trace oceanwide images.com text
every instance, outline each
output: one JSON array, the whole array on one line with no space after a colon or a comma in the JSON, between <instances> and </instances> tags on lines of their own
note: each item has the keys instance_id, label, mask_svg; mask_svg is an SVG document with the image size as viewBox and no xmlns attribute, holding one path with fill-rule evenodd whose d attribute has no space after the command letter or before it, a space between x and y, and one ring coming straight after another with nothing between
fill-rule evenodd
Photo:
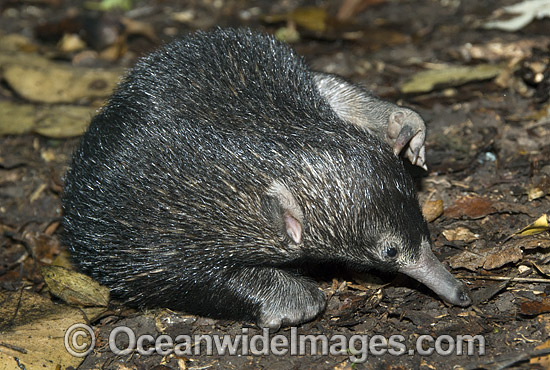
<instances>
[{"instance_id":1,"label":"oceanwide images.com text","mask_svg":"<svg viewBox=\"0 0 550 370\"><path fill-rule=\"evenodd\" d=\"M280 356L289 355L343 355L348 356L352 362L365 362L369 355L380 356L388 354L396 356L418 354L422 356L428 356L435 353L441 355L465 355L469 356L485 354L485 340L483 336L459 335L454 336L442 335L435 337L428 335L419 335L409 348L405 336L398 334L388 336L378 335L357 334L348 336L337 334L331 336L308 334L298 334L298 329L294 326L285 334L270 334L268 329L263 329L261 334L252 334L248 328L242 328L241 334L233 335L198 334L190 335L179 335L174 338L167 335L154 336L147 334L137 336L130 327L120 326L113 329L109 335L109 348L115 355L129 355L136 352L142 355L150 355L157 354L165 356L173 353L177 356L222 355L267 355L271 354ZM96 341L93 329L85 324L74 324L65 333L65 346L68 352L75 356L83 357L93 351Z\"/></svg>"}]
</instances>

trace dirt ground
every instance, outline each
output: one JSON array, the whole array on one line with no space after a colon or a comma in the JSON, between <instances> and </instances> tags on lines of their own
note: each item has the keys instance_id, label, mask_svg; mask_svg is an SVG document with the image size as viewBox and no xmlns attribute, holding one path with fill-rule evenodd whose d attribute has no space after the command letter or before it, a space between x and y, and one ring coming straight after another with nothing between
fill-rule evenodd
<instances>
[{"instance_id":1,"label":"dirt ground","mask_svg":"<svg viewBox=\"0 0 550 370\"><path fill-rule=\"evenodd\" d=\"M550 7L548 2L532 0L519 9L506 11L517 0L426 0L258 1L218 0L177 2L172 0L117 2L129 7L102 9L117 1L11 0L0 2L0 369L68 368L91 369L253 369L258 368L293 369L550 369L550 238L548 220L550 209ZM64 278L55 266L70 267L64 245L59 244L62 182L70 157L93 113L102 105L123 72L136 58L168 41L198 29L218 27L246 27L271 33L290 43L314 69L337 74L364 85L386 99L414 108L425 119L428 129L426 143L428 172L410 165L438 258L470 288L473 304L465 309L447 305L425 287L407 278L373 271L370 275L322 276L319 284L329 298L326 312L313 322L267 335L254 325L196 317L166 310L138 311L107 301L104 290L89 281L75 283L76 277ZM177 352L158 353L148 342L149 355L135 349L115 355L109 341L112 330L125 325L137 336L149 334L152 341L164 334L171 338L206 334L256 337L247 352L241 344L236 355L207 352L208 342L191 340ZM84 357L72 356L66 348L67 328L76 323L86 324L93 332L96 347ZM309 337L303 351L266 351L274 339L291 342L304 335L324 335L328 340L328 353L322 353L322 339L314 352ZM117 337L117 348L128 346L127 333ZM90 341L90 335L73 342L73 349Z\"/></svg>"}]
</instances>

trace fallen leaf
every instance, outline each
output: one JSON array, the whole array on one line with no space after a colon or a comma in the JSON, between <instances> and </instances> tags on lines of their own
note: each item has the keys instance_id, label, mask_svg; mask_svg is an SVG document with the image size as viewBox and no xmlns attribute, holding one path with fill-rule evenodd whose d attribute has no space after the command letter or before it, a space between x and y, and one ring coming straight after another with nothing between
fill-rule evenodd
<instances>
[{"instance_id":1,"label":"fallen leaf","mask_svg":"<svg viewBox=\"0 0 550 370\"><path fill-rule=\"evenodd\" d=\"M486 259L486 257L484 254L474 253L470 251L466 250L458 254L452 256L447 259L452 269L456 269L463 268L471 271L475 271L482 266Z\"/></svg>"},{"instance_id":2,"label":"fallen leaf","mask_svg":"<svg viewBox=\"0 0 550 370\"><path fill-rule=\"evenodd\" d=\"M486 198L475 196L468 195L463 197L456 200L452 206L445 209L444 214L446 217L453 218L458 218L465 217L473 219L484 217L496 210L493 207L493 201Z\"/></svg>"},{"instance_id":3,"label":"fallen leaf","mask_svg":"<svg viewBox=\"0 0 550 370\"><path fill-rule=\"evenodd\" d=\"M544 214L545 215L540 216L536 221L520 230L514 233L507 237L505 241L511 240L514 236L519 235L524 236L535 235L540 234L544 232L550 231L550 227L548 223L548 215ZM535 244L535 246L530 246L534 243L541 243L538 239L534 239L525 243L528 245L524 246L528 249L535 248L542 245L539 244Z\"/></svg>"},{"instance_id":4,"label":"fallen leaf","mask_svg":"<svg viewBox=\"0 0 550 370\"><path fill-rule=\"evenodd\" d=\"M46 105L42 106L34 104L21 104L8 101L0 101L0 116L3 117L0 121L0 136L7 135L17 135L34 132L44 136L55 138L63 138L79 136L86 130L92 117L96 112L95 108L65 105Z\"/></svg>"},{"instance_id":5,"label":"fallen leaf","mask_svg":"<svg viewBox=\"0 0 550 370\"><path fill-rule=\"evenodd\" d=\"M29 62L21 63L6 63L2 65L4 78L8 85L22 97L33 102L60 103L76 102L84 98L104 98L111 94L119 80L122 73L120 69L105 70L77 67L51 62L39 63Z\"/></svg>"},{"instance_id":6,"label":"fallen leaf","mask_svg":"<svg viewBox=\"0 0 550 370\"><path fill-rule=\"evenodd\" d=\"M121 18L120 22L125 26L125 30L126 34L134 36L141 36L146 38L150 41L154 43L160 43L161 41L156 34L154 28L152 24L148 22L144 22L129 18Z\"/></svg>"},{"instance_id":7,"label":"fallen leaf","mask_svg":"<svg viewBox=\"0 0 550 370\"><path fill-rule=\"evenodd\" d=\"M378 5L387 1L385 0L343 0L339 8L337 13L336 18L339 22L349 22L359 14L367 8L374 5Z\"/></svg>"},{"instance_id":8,"label":"fallen leaf","mask_svg":"<svg viewBox=\"0 0 550 370\"><path fill-rule=\"evenodd\" d=\"M59 253L52 262L51 265L63 267L69 269L73 269L74 265L70 254L67 249L63 248Z\"/></svg>"},{"instance_id":9,"label":"fallen leaf","mask_svg":"<svg viewBox=\"0 0 550 370\"><path fill-rule=\"evenodd\" d=\"M508 243L508 244L521 246L520 247L528 250L530 249L541 248L550 248L550 239L542 237L543 238L530 237L532 238L522 238Z\"/></svg>"},{"instance_id":10,"label":"fallen leaf","mask_svg":"<svg viewBox=\"0 0 550 370\"><path fill-rule=\"evenodd\" d=\"M468 243L473 241L479 238L479 235L473 233L468 229L464 227L457 227L456 229L446 230L445 229L442 233L447 240L452 241L463 241Z\"/></svg>"},{"instance_id":11,"label":"fallen leaf","mask_svg":"<svg viewBox=\"0 0 550 370\"><path fill-rule=\"evenodd\" d=\"M297 8L291 12L282 14L264 16L263 20L268 23L293 22L297 25L311 31L322 32L326 29L328 16L327 12L324 8L311 6L312 7L301 7Z\"/></svg>"},{"instance_id":12,"label":"fallen leaf","mask_svg":"<svg viewBox=\"0 0 550 370\"><path fill-rule=\"evenodd\" d=\"M519 267L518 265L518 270L519 274L527 274L531 272L533 270L529 267L524 265L520 265Z\"/></svg>"},{"instance_id":13,"label":"fallen leaf","mask_svg":"<svg viewBox=\"0 0 550 370\"><path fill-rule=\"evenodd\" d=\"M24 368L28 370L38 369L75 368L82 362L83 358L74 356L68 352L65 346L65 336L67 329L76 324L84 324L92 320L105 310L104 308L82 309L54 303L49 299L25 290L21 292L10 292L0 291L0 332L2 333L0 349L0 364L2 369L15 369Z\"/></svg>"},{"instance_id":14,"label":"fallen leaf","mask_svg":"<svg viewBox=\"0 0 550 370\"><path fill-rule=\"evenodd\" d=\"M86 48L86 43L81 39L79 35L75 34L69 34L65 33L62 37L57 46L60 51L68 53L82 50Z\"/></svg>"},{"instance_id":15,"label":"fallen leaf","mask_svg":"<svg viewBox=\"0 0 550 370\"><path fill-rule=\"evenodd\" d=\"M477 240L472 245L472 250L465 250L458 254L452 256L448 258L448 262L453 269L464 268L474 272L481 267L487 270L495 269L510 263L515 263L519 261L523 258L522 250L528 250L538 248L550 248L550 239L541 237L532 236L525 238L519 238L514 240L510 240L501 245L494 247L489 247L483 246L483 243L476 247Z\"/></svg>"},{"instance_id":16,"label":"fallen leaf","mask_svg":"<svg viewBox=\"0 0 550 370\"><path fill-rule=\"evenodd\" d=\"M0 50L5 51L10 51L21 52L19 51L28 52L33 52L37 50L37 46L28 38L20 34L9 34L0 37Z\"/></svg>"},{"instance_id":17,"label":"fallen leaf","mask_svg":"<svg viewBox=\"0 0 550 370\"><path fill-rule=\"evenodd\" d=\"M3 118L0 121L0 136L7 135L18 135L30 132L35 124L35 106L30 104L17 104L6 101L0 101L0 116Z\"/></svg>"},{"instance_id":18,"label":"fallen leaf","mask_svg":"<svg viewBox=\"0 0 550 370\"><path fill-rule=\"evenodd\" d=\"M102 0L98 2L87 1L85 4L88 9L105 11L106 12L111 11L115 9L119 9L129 11L132 7L132 0Z\"/></svg>"},{"instance_id":19,"label":"fallen leaf","mask_svg":"<svg viewBox=\"0 0 550 370\"><path fill-rule=\"evenodd\" d=\"M536 208L528 204L524 204L504 202L493 202L492 206L489 214L494 213L505 213L509 214L516 213L520 213L525 214L531 217L538 217L541 213L536 211Z\"/></svg>"},{"instance_id":20,"label":"fallen leaf","mask_svg":"<svg viewBox=\"0 0 550 370\"><path fill-rule=\"evenodd\" d=\"M92 118L98 111L94 108L76 106L57 105L53 106L43 107L37 110L36 123L32 131L41 135L52 138L65 138L79 136L85 132Z\"/></svg>"},{"instance_id":21,"label":"fallen leaf","mask_svg":"<svg viewBox=\"0 0 550 370\"><path fill-rule=\"evenodd\" d=\"M433 201L428 200L424 204L422 208L422 212L427 222L431 222L433 221L443 214L444 209L444 205L443 200L437 200Z\"/></svg>"},{"instance_id":22,"label":"fallen leaf","mask_svg":"<svg viewBox=\"0 0 550 370\"><path fill-rule=\"evenodd\" d=\"M550 176L534 176L533 180L529 186L527 193L529 202L530 201L541 198L545 196L550 193Z\"/></svg>"},{"instance_id":23,"label":"fallen leaf","mask_svg":"<svg viewBox=\"0 0 550 370\"><path fill-rule=\"evenodd\" d=\"M545 355L547 356L537 357L531 358L530 361L531 364L536 364L542 368L550 369L550 355ZM550 348L550 340L548 340L543 343L535 348L535 350L539 350L548 349Z\"/></svg>"},{"instance_id":24,"label":"fallen leaf","mask_svg":"<svg viewBox=\"0 0 550 370\"><path fill-rule=\"evenodd\" d=\"M544 191L540 188L536 187L533 187L528 189L528 197L529 201L530 201L544 197L546 195Z\"/></svg>"},{"instance_id":25,"label":"fallen leaf","mask_svg":"<svg viewBox=\"0 0 550 370\"><path fill-rule=\"evenodd\" d=\"M295 27L281 27L275 31L274 35L276 39L282 41L286 43L294 43L300 40L300 35L298 31L297 31Z\"/></svg>"},{"instance_id":26,"label":"fallen leaf","mask_svg":"<svg viewBox=\"0 0 550 370\"><path fill-rule=\"evenodd\" d=\"M533 235L542 233L546 231L550 231L550 227L548 223L548 215L544 214L536 220L536 221L517 232L516 234L525 236L526 235Z\"/></svg>"},{"instance_id":27,"label":"fallen leaf","mask_svg":"<svg viewBox=\"0 0 550 370\"><path fill-rule=\"evenodd\" d=\"M509 263L514 263L520 261L524 255L520 247L516 247L514 248L507 248L502 250L498 250L493 253L488 255L485 260L483 264L483 268L487 270L495 269L503 266Z\"/></svg>"},{"instance_id":28,"label":"fallen leaf","mask_svg":"<svg viewBox=\"0 0 550 370\"><path fill-rule=\"evenodd\" d=\"M190 23L196 16L195 11L191 9L181 11L177 12L171 12L170 16L172 17L170 18L176 22L183 23Z\"/></svg>"},{"instance_id":29,"label":"fallen leaf","mask_svg":"<svg viewBox=\"0 0 550 370\"><path fill-rule=\"evenodd\" d=\"M474 306L480 303L488 301L502 291L509 285L509 281L502 281L504 282L490 283L486 283L480 288L476 290L471 292L471 298Z\"/></svg>"},{"instance_id":30,"label":"fallen leaf","mask_svg":"<svg viewBox=\"0 0 550 370\"><path fill-rule=\"evenodd\" d=\"M75 304L83 306L107 306L109 301L109 288L102 286L91 278L81 273L58 266L43 266L41 270L42 275L52 294L60 298L64 301L71 304Z\"/></svg>"},{"instance_id":31,"label":"fallen leaf","mask_svg":"<svg viewBox=\"0 0 550 370\"><path fill-rule=\"evenodd\" d=\"M550 266L548 265L542 265L531 262L536 269L542 274L548 276L550 276Z\"/></svg>"},{"instance_id":32,"label":"fallen leaf","mask_svg":"<svg viewBox=\"0 0 550 370\"><path fill-rule=\"evenodd\" d=\"M520 307L520 312L524 315L535 316L544 313L550 313L550 299L546 298L539 302L535 301L523 302Z\"/></svg>"},{"instance_id":33,"label":"fallen leaf","mask_svg":"<svg viewBox=\"0 0 550 370\"><path fill-rule=\"evenodd\" d=\"M437 89L445 87L463 85L469 82L491 79L500 74L505 67L501 65L483 64L473 66L444 66L440 69L422 71L417 73L399 87L402 92L407 94L412 93L425 93Z\"/></svg>"}]
</instances>

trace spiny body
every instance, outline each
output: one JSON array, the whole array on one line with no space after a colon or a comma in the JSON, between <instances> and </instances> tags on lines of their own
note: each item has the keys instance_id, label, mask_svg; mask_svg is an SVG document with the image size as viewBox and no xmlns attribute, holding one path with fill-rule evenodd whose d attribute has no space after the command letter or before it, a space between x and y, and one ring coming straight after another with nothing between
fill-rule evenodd
<instances>
[{"instance_id":1,"label":"spiny body","mask_svg":"<svg viewBox=\"0 0 550 370\"><path fill-rule=\"evenodd\" d=\"M314 262L339 262L355 269L379 268L390 271L402 271L426 283L451 302L464 305L470 303L464 289L431 254L428 229L419 208L412 181L395 153L405 148L407 156L418 165L424 165L424 124L415 112L378 99L374 95L335 76L310 71L304 62L287 46L267 36L246 31L218 30L208 33L199 33L175 42L140 60L90 125L74 155L72 164L66 176L63 201L64 219L64 241L81 269L112 289L113 296L139 306L161 306L213 317L254 321L273 328L310 320L323 310L326 299L313 281L299 273L301 267ZM432 272L438 282L423 281L422 276Z\"/></svg>"}]
</instances>

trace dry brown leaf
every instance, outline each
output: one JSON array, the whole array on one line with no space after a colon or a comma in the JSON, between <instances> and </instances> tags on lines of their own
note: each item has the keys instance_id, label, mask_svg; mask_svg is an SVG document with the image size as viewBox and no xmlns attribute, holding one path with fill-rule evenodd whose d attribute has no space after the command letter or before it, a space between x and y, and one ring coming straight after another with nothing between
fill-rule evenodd
<instances>
[{"instance_id":1,"label":"dry brown leaf","mask_svg":"<svg viewBox=\"0 0 550 370\"><path fill-rule=\"evenodd\" d=\"M341 4L339 8L337 13L336 18L339 22L349 22L354 19L357 15L369 7L374 5L378 5L387 1L385 0L344 0Z\"/></svg>"},{"instance_id":2,"label":"dry brown leaf","mask_svg":"<svg viewBox=\"0 0 550 370\"><path fill-rule=\"evenodd\" d=\"M481 267L487 270L495 269L503 266L509 263L515 263L519 261L523 258L522 250L538 248L550 248L550 239L539 237L530 237L511 240L501 245L494 247L486 247L470 251L466 250L461 253L450 257L448 260L453 269L464 268L474 272Z\"/></svg>"},{"instance_id":3,"label":"dry brown leaf","mask_svg":"<svg viewBox=\"0 0 550 370\"><path fill-rule=\"evenodd\" d=\"M548 220L548 215L545 214L541 216L531 224L525 227L519 231L513 234L516 235L520 235L525 236L530 235L534 235L549 231L550 231L550 228Z\"/></svg>"},{"instance_id":4,"label":"dry brown leaf","mask_svg":"<svg viewBox=\"0 0 550 370\"><path fill-rule=\"evenodd\" d=\"M2 118L0 121L0 136L7 135L18 135L30 132L35 124L35 107L30 104L17 104L6 101L0 101L0 115Z\"/></svg>"},{"instance_id":5,"label":"dry brown leaf","mask_svg":"<svg viewBox=\"0 0 550 370\"><path fill-rule=\"evenodd\" d=\"M480 267L482 266L486 259L486 256L471 252L466 250L456 255L452 256L448 259L449 264L453 269L457 269L462 268L472 271L476 271Z\"/></svg>"},{"instance_id":6,"label":"dry brown leaf","mask_svg":"<svg viewBox=\"0 0 550 370\"><path fill-rule=\"evenodd\" d=\"M2 63L4 79L17 94L26 99L34 102L59 103L75 102L85 98L102 98L111 94L123 71L119 69L103 70L77 67L46 61L39 57L27 56L28 62L25 58L16 63Z\"/></svg>"},{"instance_id":7,"label":"dry brown leaf","mask_svg":"<svg viewBox=\"0 0 550 370\"><path fill-rule=\"evenodd\" d=\"M28 38L22 35L18 34L10 34L6 35L0 36L0 50L4 51L8 51L12 52L13 51L18 52L22 51L27 53L36 51L38 49L36 45Z\"/></svg>"},{"instance_id":8,"label":"dry brown leaf","mask_svg":"<svg viewBox=\"0 0 550 370\"><path fill-rule=\"evenodd\" d=\"M550 369L550 355L545 355L547 356L537 357L531 358L530 361L531 364L536 364L542 368ZM539 350L546 349L550 348L550 340L547 340L542 344L536 347L535 346L535 350Z\"/></svg>"},{"instance_id":9,"label":"dry brown leaf","mask_svg":"<svg viewBox=\"0 0 550 370\"><path fill-rule=\"evenodd\" d=\"M82 40L80 36L76 34L70 34L66 33L58 43L57 48L61 51L67 53L75 52L82 50L86 48L86 43Z\"/></svg>"},{"instance_id":10,"label":"dry brown leaf","mask_svg":"<svg viewBox=\"0 0 550 370\"><path fill-rule=\"evenodd\" d=\"M533 237L531 238L519 239L508 244L516 245L520 246L522 248L526 249L545 248L549 248L550 246L550 239L542 237L538 238L537 237Z\"/></svg>"},{"instance_id":11,"label":"dry brown leaf","mask_svg":"<svg viewBox=\"0 0 550 370\"><path fill-rule=\"evenodd\" d=\"M542 265L531 262L534 267L542 274L548 276L550 276L550 265Z\"/></svg>"},{"instance_id":12,"label":"dry brown leaf","mask_svg":"<svg viewBox=\"0 0 550 370\"><path fill-rule=\"evenodd\" d=\"M465 217L473 219L482 218L495 211L493 205L493 201L486 198L468 195L463 197L456 200L453 205L444 210L444 214L446 217L453 218L458 218Z\"/></svg>"},{"instance_id":13,"label":"dry brown leaf","mask_svg":"<svg viewBox=\"0 0 550 370\"><path fill-rule=\"evenodd\" d=\"M520 307L520 314L533 316L538 315L544 313L550 313L550 299L546 298L541 301L533 301L523 302Z\"/></svg>"},{"instance_id":14,"label":"dry brown leaf","mask_svg":"<svg viewBox=\"0 0 550 370\"><path fill-rule=\"evenodd\" d=\"M38 106L34 104L20 104L7 101L0 101L0 116L3 118L0 121L0 136L7 135L17 135L34 132L44 136L55 138L63 138L79 136L85 131L96 109L92 108L78 106L58 105L52 105Z\"/></svg>"},{"instance_id":15,"label":"dry brown leaf","mask_svg":"<svg viewBox=\"0 0 550 370\"><path fill-rule=\"evenodd\" d=\"M404 93L425 93L442 87L455 86L459 86L469 82L485 80L493 78L499 75L505 68L504 66L489 64L481 64L474 66L443 66L439 69L428 70L419 72L414 75L408 80L400 86L400 90Z\"/></svg>"},{"instance_id":16,"label":"dry brown leaf","mask_svg":"<svg viewBox=\"0 0 550 370\"><path fill-rule=\"evenodd\" d=\"M153 26L151 23L147 22L138 21L134 19L124 17L120 19L121 23L125 26L125 32L130 35L137 35L142 36L146 38L150 41L154 43L159 43L161 42L157 35Z\"/></svg>"},{"instance_id":17,"label":"dry brown leaf","mask_svg":"<svg viewBox=\"0 0 550 370\"><path fill-rule=\"evenodd\" d=\"M493 253L488 255L485 260L483 264L483 268L487 270L495 269L503 266L509 263L513 263L517 262L521 260L523 256L522 250L518 247L514 247L512 248L507 248L503 250L498 250Z\"/></svg>"},{"instance_id":18,"label":"dry brown leaf","mask_svg":"<svg viewBox=\"0 0 550 370\"><path fill-rule=\"evenodd\" d=\"M537 185L535 185L529 187L527 192L528 198L529 202L530 201L544 197L547 193L547 191L541 187Z\"/></svg>"},{"instance_id":19,"label":"dry brown leaf","mask_svg":"<svg viewBox=\"0 0 550 370\"><path fill-rule=\"evenodd\" d=\"M58 266L44 266L41 270L42 275L52 294L71 304L75 304L83 306L107 306L109 301L109 288L102 286L91 278L81 273Z\"/></svg>"},{"instance_id":20,"label":"dry brown leaf","mask_svg":"<svg viewBox=\"0 0 550 370\"><path fill-rule=\"evenodd\" d=\"M444 210L444 204L442 200L437 200L433 201L428 200L424 204L422 208L422 212L427 222L431 222L433 221L442 215Z\"/></svg>"},{"instance_id":21,"label":"dry brown leaf","mask_svg":"<svg viewBox=\"0 0 550 370\"><path fill-rule=\"evenodd\" d=\"M463 241L468 243L473 241L479 238L479 235L475 234L468 229L464 227L457 227L457 228L449 230L444 230L442 233L447 240L452 241Z\"/></svg>"},{"instance_id":22,"label":"dry brown leaf","mask_svg":"<svg viewBox=\"0 0 550 370\"><path fill-rule=\"evenodd\" d=\"M80 136L85 132L93 116L98 111L93 108L77 106L56 105L52 106L42 107L38 109L35 118L35 124L32 131L41 135L52 138L64 138Z\"/></svg>"},{"instance_id":23,"label":"dry brown leaf","mask_svg":"<svg viewBox=\"0 0 550 370\"><path fill-rule=\"evenodd\" d=\"M292 22L299 26L311 31L322 32L326 29L327 25L328 14L324 8L311 6L312 7L299 7L289 13L284 14L268 15L263 17L263 21L270 23L277 23L285 21L288 22Z\"/></svg>"},{"instance_id":24,"label":"dry brown leaf","mask_svg":"<svg viewBox=\"0 0 550 370\"><path fill-rule=\"evenodd\" d=\"M28 370L40 369L75 368L82 362L82 358L71 355L65 347L65 335L68 328L75 324L84 324L104 310L95 308L83 310L60 304L55 304L50 300L30 291L16 292L10 292L0 291L0 333L2 331L0 351L0 369L17 369L24 368Z\"/></svg>"},{"instance_id":25,"label":"dry brown leaf","mask_svg":"<svg viewBox=\"0 0 550 370\"><path fill-rule=\"evenodd\" d=\"M523 229L517 234L522 235L533 235L541 233L546 231L550 231L550 227L548 221L548 215L545 214L540 217L534 222Z\"/></svg>"}]
</instances>

